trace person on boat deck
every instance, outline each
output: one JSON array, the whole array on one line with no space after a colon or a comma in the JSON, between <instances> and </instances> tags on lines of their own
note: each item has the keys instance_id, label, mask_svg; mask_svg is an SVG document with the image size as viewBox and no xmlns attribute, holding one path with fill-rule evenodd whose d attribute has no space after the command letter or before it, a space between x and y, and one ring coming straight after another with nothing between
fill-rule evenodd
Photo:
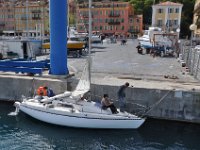
<instances>
[{"instance_id":1,"label":"person on boat deck","mask_svg":"<svg viewBox=\"0 0 200 150\"><path fill-rule=\"evenodd\" d=\"M40 97L44 96L47 96L47 88L46 90L45 86L40 86L37 90L37 95L42 96Z\"/></svg>"},{"instance_id":2,"label":"person on boat deck","mask_svg":"<svg viewBox=\"0 0 200 150\"><path fill-rule=\"evenodd\" d=\"M117 93L119 101L120 109L121 112L124 112L125 110L125 98L126 96L125 91L128 86L129 88L129 84L127 81L124 85L120 86L120 87Z\"/></svg>"},{"instance_id":3,"label":"person on boat deck","mask_svg":"<svg viewBox=\"0 0 200 150\"><path fill-rule=\"evenodd\" d=\"M55 95L52 89L47 87L48 86L40 86L37 90L37 94L42 97L45 96L51 97Z\"/></svg>"},{"instance_id":4,"label":"person on boat deck","mask_svg":"<svg viewBox=\"0 0 200 150\"><path fill-rule=\"evenodd\" d=\"M109 94L104 94L102 100L101 99L102 109L105 109L110 108L112 113L115 114L119 113L118 112L116 108L113 103L113 102L110 101L108 95Z\"/></svg>"},{"instance_id":5,"label":"person on boat deck","mask_svg":"<svg viewBox=\"0 0 200 150\"><path fill-rule=\"evenodd\" d=\"M55 95L52 89L48 87L45 86L44 88L47 90L47 95L48 97L52 97L55 96Z\"/></svg>"}]
</instances>

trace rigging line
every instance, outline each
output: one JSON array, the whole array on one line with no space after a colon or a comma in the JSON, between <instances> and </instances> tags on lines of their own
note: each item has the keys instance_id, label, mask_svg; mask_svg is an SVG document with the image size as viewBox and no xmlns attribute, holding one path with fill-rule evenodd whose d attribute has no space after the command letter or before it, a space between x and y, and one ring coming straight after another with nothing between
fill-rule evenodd
<instances>
[{"instance_id":1,"label":"rigging line","mask_svg":"<svg viewBox=\"0 0 200 150\"><path fill-rule=\"evenodd\" d=\"M137 114L139 116L143 117L148 113L156 106L162 102L168 95L170 92L174 91L174 88L173 90L169 90L162 98L155 103L150 106L151 107L146 107L143 105L135 103L130 103L133 104L134 104L147 109L144 110L141 110L141 111L134 113ZM90 95L96 96L97 97L101 97L102 99L102 96L96 95L90 93ZM142 113L144 114L140 114L140 112ZM109 99L112 100L114 99ZM119 100L114 100L117 101Z\"/></svg>"},{"instance_id":2,"label":"rigging line","mask_svg":"<svg viewBox=\"0 0 200 150\"><path fill-rule=\"evenodd\" d=\"M173 91L174 89L173 90L169 90L161 99L149 107L148 106L148 110L144 113L146 114L150 112L153 108L159 104L167 97L169 93Z\"/></svg>"},{"instance_id":3,"label":"rigging line","mask_svg":"<svg viewBox=\"0 0 200 150\"><path fill-rule=\"evenodd\" d=\"M32 81L31 86L29 90L29 95L32 95L32 92L34 96L35 94L35 78L32 78Z\"/></svg>"},{"instance_id":4,"label":"rigging line","mask_svg":"<svg viewBox=\"0 0 200 150\"><path fill-rule=\"evenodd\" d=\"M83 14L81 13L78 5L78 13L79 15L84 28L85 32L87 32L86 26L84 21L86 20L84 19L83 16L84 15L86 14L81 15Z\"/></svg>"},{"instance_id":5,"label":"rigging line","mask_svg":"<svg viewBox=\"0 0 200 150\"><path fill-rule=\"evenodd\" d=\"M149 107L145 109L147 110L142 110L134 113L136 114L136 115L140 117L145 117L146 115L147 114L156 106L162 102L168 95L170 92L174 90L173 88L173 90L169 90L161 99Z\"/></svg>"}]
</instances>

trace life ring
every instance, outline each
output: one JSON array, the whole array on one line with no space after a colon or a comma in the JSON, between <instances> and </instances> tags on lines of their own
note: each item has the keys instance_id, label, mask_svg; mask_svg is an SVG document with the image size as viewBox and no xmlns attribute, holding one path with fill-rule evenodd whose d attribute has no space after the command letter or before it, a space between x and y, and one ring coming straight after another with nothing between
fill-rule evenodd
<instances>
[{"instance_id":1,"label":"life ring","mask_svg":"<svg viewBox=\"0 0 200 150\"><path fill-rule=\"evenodd\" d=\"M47 88L46 88L42 86L37 89L37 94L41 96L47 96Z\"/></svg>"}]
</instances>

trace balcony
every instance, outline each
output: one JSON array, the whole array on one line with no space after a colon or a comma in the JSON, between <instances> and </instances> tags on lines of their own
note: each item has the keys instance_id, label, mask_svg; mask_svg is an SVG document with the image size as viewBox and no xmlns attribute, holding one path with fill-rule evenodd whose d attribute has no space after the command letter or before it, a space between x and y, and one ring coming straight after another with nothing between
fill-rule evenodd
<instances>
[{"instance_id":1,"label":"balcony","mask_svg":"<svg viewBox=\"0 0 200 150\"><path fill-rule=\"evenodd\" d=\"M89 15L82 15L83 18L89 18Z\"/></svg>"},{"instance_id":2,"label":"balcony","mask_svg":"<svg viewBox=\"0 0 200 150\"><path fill-rule=\"evenodd\" d=\"M41 13L41 10L32 10L32 13Z\"/></svg>"},{"instance_id":3,"label":"balcony","mask_svg":"<svg viewBox=\"0 0 200 150\"><path fill-rule=\"evenodd\" d=\"M134 17L134 14L129 14L129 17L132 18Z\"/></svg>"},{"instance_id":4,"label":"balcony","mask_svg":"<svg viewBox=\"0 0 200 150\"><path fill-rule=\"evenodd\" d=\"M108 24L111 25L120 25L120 21L109 21Z\"/></svg>"},{"instance_id":5,"label":"balcony","mask_svg":"<svg viewBox=\"0 0 200 150\"><path fill-rule=\"evenodd\" d=\"M41 17L37 17L33 16L32 19L33 20L41 20Z\"/></svg>"},{"instance_id":6,"label":"balcony","mask_svg":"<svg viewBox=\"0 0 200 150\"><path fill-rule=\"evenodd\" d=\"M132 28L128 30L128 32L133 33L139 33L140 31L141 30L136 28Z\"/></svg>"},{"instance_id":7,"label":"balcony","mask_svg":"<svg viewBox=\"0 0 200 150\"><path fill-rule=\"evenodd\" d=\"M90 6L86 4L84 5L79 5L79 8L88 8Z\"/></svg>"},{"instance_id":8,"label":"balcony","mask_svg":"<svg viewBox=\"0 0 200 150\"><path fill-rule=\"evenodd\" d=\"M119 17L121 15L119 14L115 14L111 13L107 16L112 17Z\"/></svg>"},{"instance_id":9,"label":"balcony","mask_svg":"<svg viewBox=\"0 0 200 150\"><path fill-rule=\"evenodd\" d=\"M5 26L5 22L0 22L0 26L3 27L1 26Z\"/></svg>"},{"instance_id":10,"label":"balcony","mask_svg":"<svg viewBox=\"0 0 200 150\"><path fill-rule=\"evenodd\" d=\"M22 15L21 20L27 20L29 18L25 16L23 16Z\"/></svg>"}]
</instances>

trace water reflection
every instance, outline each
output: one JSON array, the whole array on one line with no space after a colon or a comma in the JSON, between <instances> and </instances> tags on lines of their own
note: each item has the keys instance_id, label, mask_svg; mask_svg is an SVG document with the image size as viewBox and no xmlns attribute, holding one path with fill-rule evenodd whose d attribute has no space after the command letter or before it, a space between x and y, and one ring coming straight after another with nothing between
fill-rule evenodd
<instances>
[{"instance_id":1,"label":"water reflection","mask_svg":"<svg viewBox=\"0 0 200 150\"><path fill-rule=\"evenodd\" d=\"M200 134L200 125L198 124L183 123L177 122L162 121L156 120L148 120L148 122L142 126L143 127L139 129L141 134L142 135L143 135L144 140L148 142L149 143L163 143L162 148L171 149L200 149L198 148L200 145L198 140L197 140Z\"/></svg>"}]
</instances>

